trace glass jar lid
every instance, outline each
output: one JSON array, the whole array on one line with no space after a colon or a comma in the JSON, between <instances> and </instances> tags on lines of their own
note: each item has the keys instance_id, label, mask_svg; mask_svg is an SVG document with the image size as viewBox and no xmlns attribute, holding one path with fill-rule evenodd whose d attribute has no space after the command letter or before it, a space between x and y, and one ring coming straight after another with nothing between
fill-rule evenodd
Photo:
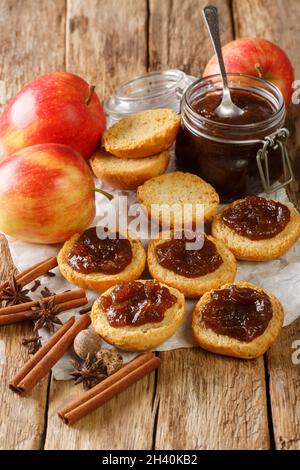
<instances>
[{"instance_id":1,"label":"glass jar lid","mask_svg":"<svg viewBox=\"0 0 300 470\"><path fill-rule=\"evenodd\" d=\"M150 72L134 78L121 84L104 103L104 106L107 116L114 121L131 114L148 109L163 108L167 107L179 112L180 110L180 97L176 90L185 90L196 78L188 76L182 71L177 69L168 69L170 70Z\"/></svg>"}]
</instances>

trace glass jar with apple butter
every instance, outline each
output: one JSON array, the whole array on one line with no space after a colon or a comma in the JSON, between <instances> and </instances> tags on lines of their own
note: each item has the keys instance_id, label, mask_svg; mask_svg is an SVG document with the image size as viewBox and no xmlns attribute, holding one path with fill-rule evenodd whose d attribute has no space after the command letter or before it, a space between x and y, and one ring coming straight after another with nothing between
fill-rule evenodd
<instances>
[{"instance_id":1,"label":"glass jar with apple butter","mask_svg":"<svg viewBox=\"0 0 300 470\"><path fill-rule=\"evenodd\" d=\"M234 118L221 118L216 115L215 111L222 99L222 81L219 75L210 76L196 81L190 85L183 95L181 105L182 127L177 137L175 150L176 158L176 164L179 169L197 174L212 185L220 195L222 202L228 202L247 195L257 195L264 191L269 193L290 183L293 178L290 161L286 148L286 143L289 133L284 127L286 116L286 109L284 99L279 89L273 84L260 78L239 74L227 74L233 102L245 111L242 115Z\"/></svg>"}]
</instances>

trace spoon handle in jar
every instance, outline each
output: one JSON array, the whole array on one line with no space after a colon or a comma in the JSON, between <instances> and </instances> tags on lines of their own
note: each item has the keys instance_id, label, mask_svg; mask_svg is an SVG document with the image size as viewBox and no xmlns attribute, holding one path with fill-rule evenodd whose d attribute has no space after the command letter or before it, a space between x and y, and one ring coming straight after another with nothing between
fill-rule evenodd
<instances>
[{"instance_id":1,"label":"spoon handle in jar","mask_svg":"<svg viewBox=\"0 0 300 470\"><path fill-rule=\"evenodd\" d=\"M221 43L220 38L219 24L218 9L214 6L210 5L203 8L203 14L214 48L215 52L217 56L224 85L224 89L229 89L225 66L223 58Z\"/></svg>"}]
</instances>

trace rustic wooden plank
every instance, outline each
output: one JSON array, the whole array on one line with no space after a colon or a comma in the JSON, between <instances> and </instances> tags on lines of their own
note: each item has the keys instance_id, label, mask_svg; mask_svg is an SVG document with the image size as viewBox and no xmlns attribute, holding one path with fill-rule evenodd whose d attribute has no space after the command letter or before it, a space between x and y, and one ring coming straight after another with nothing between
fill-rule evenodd
<instances>
[{"instance_id":1,"label":"rustic wooden plank","mask_svg":"<svg viewBox=\"0 0 300 470\"><path fill-rule=\"evenodd\" d=\"M0 418L0 449L39 449L42 444L44 428L44 419L46 403L47 387L47 379L37 386L31 395L25 398L21 398L12 393L8 387L9 380L17 372L27 359L29 357L20 344L21 338L30 336L31 328L27 325L21 324L1 327L0 336L0 392L2 399ZM0 270L0 280L7 279L15 269L11 259L7 242L4 236L0 234L0 255L1 259Z\"/></svg>"},{"instance_id":2,"label":"rustic wooden plank","mask_svg":"<svg viewBox=\"0 0 300 470\"><path fill-rule=\"evenodd\" d=\"M197 350L179 350L161 354L162 366L158 373L158 378L156 404L159 408L155 446L159 449L236 448L269 448L269 438L265 394L264 365L262 359L251 363L223 358ZM202 18L202 9L208 1L189 0L185 2L150 0L150 39L149 50L150 68L161 68L178 67L199 77L213 52ZM230 41L233 36L229 1L214 1L219 8L222 20L221 27L223 44Z\"/></svg>"},{"instance_id":3,"label":"rustic wooden plank","mask_svg":"<svg viewBox=\"0 0 300 470\"><path fill-rule=\"evenodd\" d=\"M284 329L278 342L273 346L268 354L268 366L270 377L270 390L275 442L276 448L282 450L300 450L300 319Z\"/></svg>"},{"instance_id":4,"label":"rustic wooden plank","mask_svg":"<svg viewBox=\"0 0 300 470\"><path fill-rule=\"evenodd\" d=\"M1 104L5 103L24 84L39 74L58 69L64 69L64 24L65 4L64 0L41 0L37 3L30 0L0 0L0 69L1 91ZM38 386L28 398L20 398L8 390L8 381L26 360L26 354L20 346L21 337L28 336L29 329L24 325L1 327L0 336L0 386L1 402L0 425L0 449L37 449L42 446L45 423L44 417L45 413L47 388L47 378ZM12 272L13 266L5 238L1 234L0 247L0 278L5 279Z\"/></svg>"},{"instance_id":5,"label":"rustic wooden plank","mask_svg":"<svg viewBox=\"0 0 300 470\"><path fill-rule=\"evenodd\" d=\"M0 0L0 79L5 83L1 90L4 100L9 100L24 84L40 74L63 69L64 65L64 42L65 14L65 0L44 0L37 2L30 0Z\"/></svg>"},{"instance_id":6,"label":"rustic wooden plank","mask_svg":"<svg viewBox=\"0 0 300 470\"><path fill-rule=\"evenodd\" d=\"M267 355L268 372L270 376L270 396L275 444L278 449L300 449L300 436L299 432L300 414L300 407L299 366L292 364L292 342L300 339L300 323L299 321L284 330L279 340ZM233 4L237 36L261 36L278 44L287 52L294 66L297 79L300 73L300 65L299 46L296 38L300 37L300 6L298 0L250 0L235 0ZM300 142L299 138L300 128L300 106L291 105L289 112L288 127L291 132L290 152L294 165L296 180L291 186L291 192L292 200L300 206Z\"/></svg>"},{"instance_id":7,"label":"rustic wooden plank","mask_svg":"<svg viewBox=\"0 0 300 470\"><path fill-rule=\"evenodd\" d=\"M29 397L21 398L12 393L8 387L8 381L24 363L27 359L27 354L20 345L21 338L29 335L30 328L22 323L22 325L1 327L0 336L0 391L2 399L0 418L0 449L39 449L42 444L44 428L44 418L46 402L47 386L47 379L44 380L33 392ZM1 260L6 260L0 264L0 279L7 279L14 269L5 237L1 234L0 243L0 252Z\"/></svg>"},{"instance_id":8,"label":"rustic wooden plank","mask_svg":"<svg viewBox=\"0 0 300 470\"><path fill-rule=\"evenodd\" d=\"M155 445L155 449L268 449L269 445L264 368L263 359L252 361L242 361L214 355L199 349L187 350L189 351L178 350L166 353L161 353L162 364L158 374L156 404L159 410L157 422L157 431Z\"/></svg>"},{"instance_id":9,"label":"rustic wooden plank","mask_svg":"<svg viewBox=\"0 0 300 470\"><path fill-rule=\"evenodd\" d=\"M115 0L108 2L101 0L90 0L83 2L77 0L68 2L67 15L67 68L85 77L96 85L101 96L107 96L120 81L146 71L147 67L147 51L146 36L147 8L146 1L132 1ZM46 449L149 449L152 445L152 436L154 427L155 411L152 406L154 390L154 374L152 374L90 416L70 428L60 422L56 414L57 410L73 396L78 396L82 391L81 387L76 387L70 382L60 382L52 381L49 404L48 427L45 445Z\"/></svg>"},{"instance_id":10,"label":"rustic wooden plank","mask_svg":"<svg viewBox=\"0 0 300 470\"><path fill-rule=\"evenodd\" d=\"M99 409L72 426L68 427L58 418L57 411L71 400L78 397L83 391L81 386L74 386L72 382L59 382L52 379L48 419L48 427L45 445L45 449L71 450L116 449L124 450L131 449L151 449L153 436L155 413L153 406L154 382L155 375L152 373L126 391L111 400Z\"/></svg>"},{"instance_id":11,"label":"rustic wooden plank","mask_svg":"<svg viewBox=\"0 0 300 470\"><path fill-rule=\"evenodd\" d=\"M150 9L149 28L149 69L156 69L179 68L190 74L200 77L208 61L214 53L203 21L202 12L202 8L209 3L205 0L149 0ZM228 0L215 0L214 3L219 9L222 20L221 28L222 40L225 43L232 39L232 31L231 14Z\"/></svg>"},{"instance_id":12,"label":"rustic wooden plank","mask_svg":"<svg viewBox=\"0 0 300 470\"><path fill-rule=\"evenodd\" d=\"M90 82L97 86L97 91L100 97L106 96L119 84L123 81L146 71L147 29L147 0L112 0L108 2L104 0L68 0L67 7L66 60L67 70L72 71L84 77Z\"/></svg>"}]
</instances>

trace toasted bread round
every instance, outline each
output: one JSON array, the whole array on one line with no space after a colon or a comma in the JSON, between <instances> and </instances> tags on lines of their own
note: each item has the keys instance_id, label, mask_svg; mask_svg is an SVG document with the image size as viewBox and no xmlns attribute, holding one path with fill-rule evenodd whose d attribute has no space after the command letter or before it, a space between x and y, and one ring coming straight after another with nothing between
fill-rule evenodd
<instances>
[{"instance_id":1,"label":"toasted bread round","mask_svg":"<svg viewBox=\"0 0 300 470\"><path fill-rule=\"evenodd\" d=\"M119 273L110 275L98 272L87 274L82 273L75 270L69 265L67 261L68 255L71 249L80 236L80 234L76 234L65 242L59 253L57 258L60 271L63 276L70 282L80 287L93 290L97 292L102 292L106 290L117 283L131 281L139 278L145 268L146 260L146 253L140 240L135 239L128 234L126 236L130 242L132 250L132 259L129 265L127 265L125 269Z\"/></svg>"},{"instance_id":2,"label":"toasted bread round","mask_svg":"<svg viewBox=\"0 0 300 470\"><path fill-rule=\"evenodd\" d=\"M155 155L168 149L174 141L178 132L180 125L180 118L176 112L170 109L152 109L137 113L122 119L104 132L103 137L103 144L108 152L118 157L129 158L140 158Z\"/></svg>"},{"instance_id":3,"label":"toasted bread round","mask_svg":"<svg viewBox=\"0 0 300 470\"><path fill-rule=\"evenodd\" d=\"M265 353L276 340L282 328L284 318L282 305L275 296L254 285L244 282L234 284L242 288L251 288L263 293L267 294L272 304L273 311L273 315L266 329L263 334L255 338L249 342L240 341L225 335L218 334L206 326L202 318L202 312L205 305L210 302L212 291L205 293L194 309L192 321L192 328L195 339L202 348L211 352L223 355L247 359L257 358ZM230 287L230 284L222 286L224 289Z\"/></svg>"},{"instance_id":4,"label":"toasted bread round","mask_svg":"<svg viewBox=\"0 0 300 470\"><path fill-rule=\"evenodd\" d=\"M177 221L182 222L182 217L184 206L189 204L193 210L189 211L188 206L186 206L185 223L195 225L203 222L202 215L205 223L211 221L217 212L219 201L219 197L214 188L199 177L193 174L180 172L169 173L150 179L137 189L137 194L138 200L144 207L147 212L149 218L152 218L162 226L169 226L169 214L170 216L170 229L177 225ZM199 207L203 206L203 213L196 210L198 205ZM172 205L176 205L172 210Z\"/></svg>"},{"instance_id":5,"label":"toasted bread round","mask_svg":"<svg viewBox=\"0 0 300 470\"><path fill-rule=\"evenodd\" d=\"M165 286L177 298L177 302L165 312L163 321L155 323L148 323L138 326L130 326L114 327L109 324L106 314L102 311L99 299L93 304L91 315L93 327L97 333L109 343L127 351L143 351L155 348L157 346L172 336L182 323L184 316L184 312L185 302L183 294L171 287ZM108 295L113 289L113 287L101 295ZM142 283L145 283L145 280L138 280Z\"/></svg>"},{"instance_id":6,"label":"toasted bread round","mask_svg":"<svg viewBox=\"0 0 300 470\"><path fill-rule=\"evenodd\" d=\"M227 283L234 281L237 269L237 263L235 257L223 243L210 236L206 236L216 247L219 254L222 257L223 261L222 265L213 272L207 274L196 278L191 278L180 275L160 265L156 255L156 247L173 238L173 232L164 232L160 234L160 239L150 241L148 246L147 257L148 268L151 275L157 280L177 289L181 292L188 298L199 298L206 292L219 287Z\"/></svg>"},{"instance_id":7,"label":"toasted bread round","mask_svg":"<svg viewBox=\"0 0 300 470\"><path fill-rule=\"evenodd\" d=\"M114 156L106 152L104 148L102 148L94 154L91 159L90 162L95 175L102 181L115 188L129 190L133 190L146 181L151 178L162 174L166 171L170 159L169 152L165 151L153 156L137 159L122 159Z\"/></svg>"},{"instance_id":8,"label":"toasted bread round","mask_svg":"<svg viewBox=\"0 0 300 470\"><path fill-rule=\"evenodd\" d=\"M252 261L265 261L275 259L281 256L290 249L295 242L300 238L300 215L293 207L287 206L290 212L291 217L289 222L283 231L282 231L272 238L263 240L252 240L239 234L225 224L222 219L223 212L229 207L233 207L244 200L242 199L234 202L222 210L215 218L212 225L212 235L217 239L223 241L238 259Z\"/></svg>"}]
</instances>

